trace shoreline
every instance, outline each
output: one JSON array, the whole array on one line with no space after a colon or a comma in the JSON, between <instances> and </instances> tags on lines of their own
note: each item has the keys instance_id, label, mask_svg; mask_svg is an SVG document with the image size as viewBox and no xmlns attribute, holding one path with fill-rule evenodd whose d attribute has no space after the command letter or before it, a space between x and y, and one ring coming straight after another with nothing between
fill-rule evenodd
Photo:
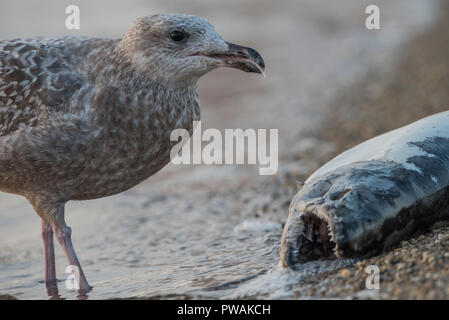
<instances>
[{"instance_id":1,"label":"shoreline","mask_svg":"<svg viewBox=\"0 0 449 320\"><path fill-rule=\"evenodd\" d=\"M439 112L447 110L449 106L449 36L446 32L449 28L449 4L443 2L439 20L427 31L416 37L402 48L403 57L391 79L374 72L366 77L365 81L344 92L327 115L323 125L328 130L316 134L321 140L334 142L335 148L332 157L370 138ZM388 251L370 258L361 260L352 266L321 274L318 278L304 285L297 297L312 296L318 298L371 299L449 299L449 291L446 280L449 279L449 271L444 267L449 261L449 226L445 223L439 223L423 234L417 235L401 243ZM365 290L366 269L367 265L377 265L380 270L380 290ZM376 92L376 82L380 82L382 88Z\"/></svg>"}]
</instances>

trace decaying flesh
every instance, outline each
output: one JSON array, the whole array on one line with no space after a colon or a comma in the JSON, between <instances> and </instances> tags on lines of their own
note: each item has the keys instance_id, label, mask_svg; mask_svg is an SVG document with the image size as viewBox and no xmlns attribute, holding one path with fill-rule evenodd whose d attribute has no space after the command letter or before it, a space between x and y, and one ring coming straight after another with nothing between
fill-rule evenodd
<instances>
[{"instance_id":1,"label":"decaying flesh","mask_svg":"<svg viewBox=\"0 0 449 320\"><path fill-rule=\"evenodd\" d=\"M299 249L299 259L302 261L316 260L322 258L327 258L334 257L333 252L336 244L331 240L330 231L326 222L318 217L311 214L306 213L301 215L300 219L302 220L303 226L302 232L297 239L300 244Z\"/></svg>"},{"instance_id":2,"label":"decaying flesh","mask_svg":"<svg viewBox=\"0 0 449 320\"><path fill-rule=\"evenodd\" d=\"M292 202L281 240L280 265L288 267L311 260L336 257L341 258L370 256L388 248L420 231L427 229L436 222L449 219L449 112L444 112L426 118L369 140L341 154L316 171L305 183Z\"/></svg>"}]
</instances>

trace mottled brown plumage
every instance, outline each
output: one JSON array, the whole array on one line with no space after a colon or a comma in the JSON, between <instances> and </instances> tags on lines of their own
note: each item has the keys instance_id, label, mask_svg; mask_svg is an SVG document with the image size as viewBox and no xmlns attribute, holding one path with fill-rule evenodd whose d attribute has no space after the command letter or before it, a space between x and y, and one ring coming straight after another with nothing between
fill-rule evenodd
<instances>
[{"instance_id":1,"label":"mottled brown plumage","mask_svg":"<svg viewBox=\"0 0 449 320\"><path fill-rule=\"evenodd\" d=\"M217 67L228 66L251 72L263 72L264 66L262 58L254 50L225 42L203 18L183 15L155 15L136 20L126 35L117 40L70 37L51 39L19 39L0 42L0 190L25 196L42 219L42 233L44 241L47 289L51 295L57 294L54 266L53 232L68 256L69 263L80 268L80 291L85 292L90 290L72 246L70 238L70 229L64 223L64 206L67 201L99 198L115 194L131 188L164 167L170 160L170 150L175 142L170 142L170 132L177 128L185 128L191 133L193 121L201 118L196 84L199 77Z\"/></svg>"}]
</instances>

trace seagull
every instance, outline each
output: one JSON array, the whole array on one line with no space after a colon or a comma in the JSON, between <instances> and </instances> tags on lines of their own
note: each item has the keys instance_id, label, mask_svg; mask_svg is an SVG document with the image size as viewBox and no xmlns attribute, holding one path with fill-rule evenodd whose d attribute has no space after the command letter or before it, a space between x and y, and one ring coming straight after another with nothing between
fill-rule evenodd
<instances>
[{"instance_id":1,"label":"seagull","mask_svg":"<svg viewBox=\"0 0 449 320\"><path fill-rule=\"evenodd\" d=\"M101 198L125 191L145 180L170 162L170 149L178 142L169 140L172 130L182 128L192 134L194 121L201 119L197 82L201 76L219 67L228 67L264 75L265 65L259 53L253 49L227 42L217 33L209 22L200 17L181 14L157 14L136 19L122 39L74 37L16 39L0 42L0 191L25 196L40 217L44 251L46 289L50 296L58 296L55 267L54 235L62 248L70 265L78 268L77 287L81 296L92 290L86 279L71 241L71 229L65 222L65 204L71 200L84 200Z\"/></svg>"}]
</instances>

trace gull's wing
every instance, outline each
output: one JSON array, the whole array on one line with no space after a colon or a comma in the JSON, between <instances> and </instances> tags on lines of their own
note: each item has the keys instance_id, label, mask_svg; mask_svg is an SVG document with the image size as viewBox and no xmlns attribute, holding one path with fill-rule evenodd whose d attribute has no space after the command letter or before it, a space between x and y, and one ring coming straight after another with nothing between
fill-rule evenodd
<instances>
[{"instance_id":1,"label":"gull's wing","mask_svg":"<svg viewBox=\"0 0 449 320\"><path fill-rule=\"evenodd\" d=\"M86 77L76 68L76 54L70 56L70 51L73 47L74 38L62 38L58 39L35 39L0 41L0 136L4 136L14 132L22 126L37 126L41 114L55 111L63 112L69 110L71 98L83 87L89 86ZM81 42L82 38L76 41Z\"/></svg>"}]
</instances>

